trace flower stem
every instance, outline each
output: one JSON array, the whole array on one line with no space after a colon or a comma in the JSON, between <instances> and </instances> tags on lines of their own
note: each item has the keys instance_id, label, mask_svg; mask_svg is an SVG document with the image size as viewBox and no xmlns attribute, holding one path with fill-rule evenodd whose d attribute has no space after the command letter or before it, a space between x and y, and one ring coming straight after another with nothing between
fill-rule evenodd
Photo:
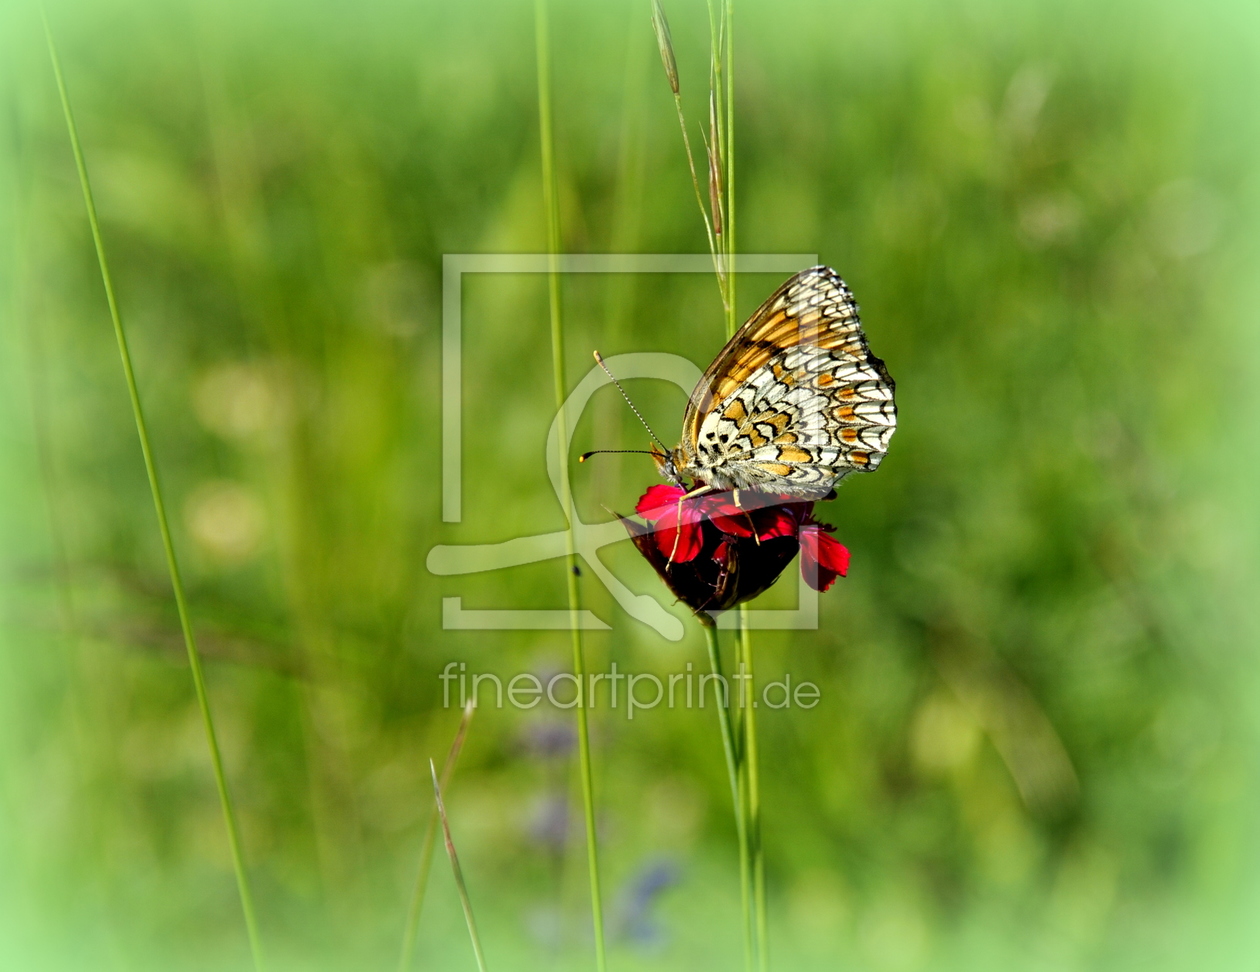
<instances>
[{"instance_id":1,"label":"flower stem","mask_svg":"<svg viewBox=\"0 0 1260 972\"><path fill-rule=\"evenodd\" d=\"M726 337L731 338L737 330L735 255L736 251L734 173L733 0L723 0L717 18L711 13L711 42L714 47L714 88L724 116L719 115L721 163L724 168L723 207L725 216L723 264L725 268L723 297ZM756 934L758 969L762 972L768 970L768 926L765 893L765 871L761 832L760 789L755 708L756 690L752 643L747 604L739 606L739 653L747 680L749 704L742 714L741 729L743 752L741 771L747 806L746 834L753 875L753 909Z\"/></svg>"},{"instance_id":2,"label":"flower stem","mask_svg":"<svg viewBox=\"0 0 1260 972\"><path fill-rule=\"evenodd\" d=\"M548 262L548 287L553 375L557 420L561 499L569 528L566 532L566 587L569 606L574 672L579 687L577 712L580 772L585 822L587 854L597 972L606 972L607 964L594 806L591 754L583 642L579 619L580 602L577 581L577 563L572 528L575 516L568 472L569 441L564 406L567 395L558 259L561 247L560 223L552 119L548 11L547 0L535 0L535 17L541 164L547 224Z\"/></svg>"},{"instance_id":3,"label":"flower stem","mask_svg":"<svg viewBox=\"0 0 1260 972\"><path fill-rule=\"evenodd\" d=\"M132 409L158 524L167 567L179 618L226 828L238 891L255 969L263 970L261 942L250 887L245 869L234 805L228 788L198 649L171 535L168 518L127 341L113 284L87 170L58 54L46 13L41 4L41 13L51 60L71 144Z\"/></svg>"},{"instance_id":4,"label":"flower stem","mask_svg":"<svg viewBox=\"0 0 1260 972\"><path fill-rule=\"evenodd\" d=\"M751 632L746 605L740 605L740 637L745 676L750 700L743 718L744 767L747 783L748 817L748 834L752 861L754 909L759 972L767 972L769 965L764 851L762 841L758 751L755 702L757 694Z\"/></svg>"},{"instance_id":5,"label":"flower stem","mask_svg":"<svg viewBox=\"0 0 1260 972\"><path fill-rule=\"evenodd\" d=\"M765 867L761 828L761 807L756 718L756 686L751 633L747 603L739 606L741 653L749 696L749 703L742 719L744 757L742 766L745 778L748 817L747 832L753 872L753 890L758 966L759 972L768 971L768 926L765 884ZM724 0L722 6L723 24L719 33L722 57L718 60L723 70L716 80L718 84L725 82L723 146L725 211L725 281L724 308L726 312L726 337L731 338L737 329L735 256L736 250L736 218L735 195L733 32L733 0Z\"/></svg>"},{"instance_id":6,"label":"flower stem","mask_svg":"<svg viewBox=\"0 0 1260 972\"><path fill-rule=\"evenodd\" d=\"M754 959L753 925L750 916L752 897L752 877L746 814L746 788L741 768L742 760L740 741L736 734L730 715L730 691L728 687L725 700L717 706L732 798L739 850L744 958L745 969L752 972ZM711 670L719 685L727 685L723 674L716 627L712 621L701 615L700 621L705 633Z\"/></svg>"}]
</instances>

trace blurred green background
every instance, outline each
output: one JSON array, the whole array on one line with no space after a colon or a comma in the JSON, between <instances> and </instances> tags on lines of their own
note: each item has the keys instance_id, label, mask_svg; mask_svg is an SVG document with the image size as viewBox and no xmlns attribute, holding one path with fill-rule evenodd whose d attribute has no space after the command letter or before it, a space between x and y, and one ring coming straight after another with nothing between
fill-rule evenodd
<instances>
[{"instance_id":1,"label":"blurred green background","mask_svg":"<svg viewBox=\"0 0 1260 972\"><path fill-rule=\"evenodd\" d=\"M1244 969L1260 960L1260 727L1257 723L1257 301L1260 20L1248 3L738 2L736 7L738 248L746 252L818 252L857 292L872 344L897 379L902 426L879 473L847 483L823 513L853 552L852 575L824 597L818 631L758 633L759 674L817 681L819 707L761 715L773 952L777 969ZM393 969L430 799L426 759L444 754L458 717L443 707L438 672L452 659L480 672L559 671L569 663L565 633L443 631L441 597L475 608L565 606L560 561L465 577L433 577L423 565L433 545L495 542L561 528L543 450L552 399L544 279L533 275L469 277L464 290L464 521L440 522L441 255L544 249L531 3L55 2L49 4L92 176L192 602L272 968ZM0 160L0 967L19 969L232 969L249 963L228 851L147 487L36 6L11 1L0 10L4 147ZM596 784L614 969L730 969L739 965L737 858L714 713L663 710L595 714ZM556 124L565 248L573 252L703 253L705 245L644 1L552 5ZM592 968L572 712L481 709L448 801L492 968ZM705 365L721 343L720 305L710 276L590 276L564 280L570 385L588 370L591 352L672 351ZM613 630L587 637L590 665L667 673L704 660L698 633L671 644L622 614L586 571L582 598ZM436 858L415 967L472 968L449 868ZM608 457L573 472L585 519L627 511L656 474L644 457ZM708 28L703 3L669 3L688 112L703 117ZM574 435L574 450L644 444L620 400L604 389ZM664 438L676 436L683 394L640 380L631 389ZM627 543L606 560L636 592L661 590ZM749 275L739 285L747 314L780 280ZM766 602L791 606L795 584L780 584Z\"/></svg>"}]
</instances>

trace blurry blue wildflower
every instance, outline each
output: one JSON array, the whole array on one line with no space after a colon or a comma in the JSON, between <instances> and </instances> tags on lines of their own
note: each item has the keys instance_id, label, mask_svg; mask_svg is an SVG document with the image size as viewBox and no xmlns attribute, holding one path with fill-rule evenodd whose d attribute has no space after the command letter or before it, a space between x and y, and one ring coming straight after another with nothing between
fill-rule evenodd
<instances>
[{"instance_id":1,"label":"blurry blue wildflower","mask_svg":"<svg viewBox=\"0 0 1260 972\"><path fill-rule=\"evenodd\" d=\"M525 748L531 755L541 759L565 757L572 752L576 744L576 733L572 720L556 719L536 721L525 726L522 731L522 741Z\"/></svg>"},{"instance_id":2,"label":"blurry blue wildflower","mask_svg":"<svg viewBox=\"0 0 1260 972\"><path fill-rule=\"evenodd\" d=\"M620 893L619 920L618 931L620 936L632 945L646 951L659 951L667 943L668 935L655 913L655 905L661 894L680 880L680 868L667 858L647 861L627 882Z\"/></svg>"}]
</instances>

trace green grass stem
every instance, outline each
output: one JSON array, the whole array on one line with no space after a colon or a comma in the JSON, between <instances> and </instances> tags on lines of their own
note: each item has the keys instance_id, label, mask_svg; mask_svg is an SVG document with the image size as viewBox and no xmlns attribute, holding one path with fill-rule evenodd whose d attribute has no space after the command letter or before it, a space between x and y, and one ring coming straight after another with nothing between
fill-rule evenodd
<instances>
[{"instance_id":1,"label":"green grass stem","mask_svg":"<svg viewBox=\"0 0 1260 972\"><path fill-rule=\"evenodd\" d=\"M756 720L757 685L755 675L753 645L746 607L740 606L740 631L741 659L744 666L745 684L748 691L748 703L743 715L743 767L746 779L748 830L753 876L753 902L759 972L767 972L769 966L768 941L768 920L766 902L764 850L762 841L759 760Z\"/></svg>"},{"instance_id":2,"label":"green grass stem","mask_svg":"<svg viewBox=\"0 0 1260 972\"><path fill-rule=\"evenodd\" d=\"M558 260L561 249L560 219L552 117L548 8L546 0L536 0L535 11L537 73L542 177L546 212L549 267L548 287L553 380L557 415L561 499L567 524L565 568L567 597L569 606L574 673L581 688L586 686L583 640L579 622L580 601L577 580L577 562L572 530L575 514L568 472L569 456L568 430L564 415L564 404L567 397L564 340ZM587 699L584 691L580 691L576 708L580 770L597 972L606 972L607 962L594 806L592 767Z\"/></svg>"},{"instance_id":3,"label":"green grass stem","mask_svg":"<svg viewBox=\"0 0 1260 972\"><path fill-rule=\"evenodd\" d=\"M713 74L711 83L718 116L715 139L720 151L719 167L723 175L722 195L724 222L722 238L724 275L720 275L720 283L724 284L725 335L729 341L739 326L736 296L736 231L734 125L733 0L723 0L717 13L709 0ZM740 727L743 752L741 770L746 801L746 834L753 875L753 908L758 970L768 972L768 924L766 903L764 854L761 833L761 804L755 707L751 702L756 696L755 669L747 603L739 606L739 655L744 667L751 701L742 716Z\"/></svg>"},{"instance_id":4,"label":"green grass stem","mask_svg":"<svg viewBox=\"0 0 1260 972\"><path fill-rule=\"evenodd\" d=\"M747 803L747 836L753 871L753 904L759 972L767 972L769 965L764 851L761 830L761 806L755 700L756 692L754 655L747 603L739 606L739 642L751 701L743 715L743 768ZM725 281L724 308L726 312L725 331L727 339L733 336L739 325L736 296L736 233L734 124L733 17L733 0L723 0L715 63L714 87L723 98L725 112L720 129L720 142L724 167L724 211Z\"/></svg>"},{"instance_id":5,"label":"green grass stem","mask_svg":"<svg viewBox=\"0 0 1260 972\"><path fill-rule=\"evenodd\" d=\"M736 269L734 265L736 232L734 183L734 87L733 64L733 0L724 0L725 22L725 46L726 114L724 138L725 160L725 198L726 225L725 240L727 248L726 272L727 288L725 307L727 312L727 338L733 335L738 325L736 306Z\"/></svg>"},{"instance_id":6,"label":"green grass stem","mask_svg":"<svg viewBox=\"0 0 1260 972\"><path fill-rule=\"evenodd\" d=\"M244 864L238 825L224 770L200 658L169 525L168 518L124 328L109 267L87 169L58 53L46 12L41 5L41 14L51 60L71 144L136 426L194 685L228 837L238 890L255 970L263 970L261 941L251 892Z\"/></svg>"},{"instance_id":7,"label":"green grass stem","mask_svg":"<svg viewBox=\"0 0 1260 972\"><path fill-rule=\"evenodd\" d=\"M709 116L710 133L705 142L709 181L709 210L701 193L683 112L676 59L667 20L660 0L652 0L652 21L667 79L670 83L694 189L703 220L722 299L724 330L728 340L738 328L735 264L736 245L734 191L734 88L732 64L733 0L707 0L710 35ZM751 969L752 941L755 936L757 961L762 972L768 968L764 867L760 831L760 801L755 718L750 704L736 728L732 728L729 712L724 715L723 729L739 833L746 960ZM752 672L752 645L746 605L740 605L740 632L736 654ZM720 660L714 631L709 628L710 654L717 672Z\"/></svg>"},{"instance_id":8,"label":"green grass stem","mask_svg":"<svg viewBox=\"0 0 1260 972\"><path fill-rule=\"evenodd\" d=\"M730 709L732 691L728 689L725 701L717 706L719 722L732 797L739 850L744 962L746 972L752 972L754 960L753 924L750 920L750 910L752 903L752 877L746 814L746 788L742 766L743 758L741 742L731 718ZM727 684L724 677L716 626L710 619L700 615L701 626L704 630L711 671L717 678L717 684Z\"/></svg>"}]
</instances>

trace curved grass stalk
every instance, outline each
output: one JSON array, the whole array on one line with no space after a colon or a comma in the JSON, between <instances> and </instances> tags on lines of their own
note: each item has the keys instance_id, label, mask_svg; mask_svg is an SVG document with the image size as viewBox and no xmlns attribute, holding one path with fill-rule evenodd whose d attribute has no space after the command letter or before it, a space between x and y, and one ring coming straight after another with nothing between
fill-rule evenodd
<instances>
[{"instance_id":1,"label":"curved grass stalk","mask_svg":"<svg viewBox=\"0 0 1260 972\"><path fill-rule=\"evenodd\" d=\"M576 520L568 472L569 441L563 406L567 395L558 257L561 246L560 222L552 120L549 36L547 0L536 0L535 15L541 162L547 225L548 259L548 286L553 379L557 416L559 461L562 500L566 522L571 525ZM566 531L566 589L569 607L574 672L579 686L577 715L580 771L597 972L606 972L607 962L594 807L592 770L583 640L578 618L580 606L577 578L577 563L572 530Z\"/></svg>"},{"instance_id":2,"label":"curved grass stalk","mask_svg":"<svg viewBox=\"0 0 1260 972\"><path fill-rule=\"evenodd\" d=\"M234 805L228 788L194 631L170 530L168 518L127 341L109 267L89 178L58 54L46 13L41 4L41 15L58 90L72 148L132 409L159 528L164 553L201 716L227 833L236 881L255 969L263 970L262 948L252 896L244 863Z\"/></svg>"}]
</instances>

